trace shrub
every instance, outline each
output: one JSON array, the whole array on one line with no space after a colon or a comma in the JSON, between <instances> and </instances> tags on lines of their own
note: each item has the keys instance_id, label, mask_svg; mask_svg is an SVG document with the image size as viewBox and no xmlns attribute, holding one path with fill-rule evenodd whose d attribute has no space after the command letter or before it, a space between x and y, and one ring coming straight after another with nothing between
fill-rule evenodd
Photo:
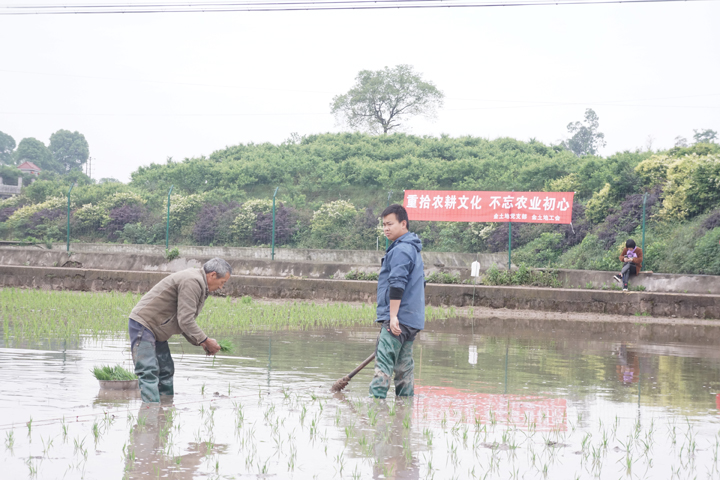
<instances>
[{"instance_id":1,"label":"shrub","mask_svg":"<svg viewBox=\"0 0 720 480\"><path fill-rule=\"evenodd\" d=\"M295 209L281 205L278 209L276 205L275 232L275 239L276 245L285 244L289 242L297 229L297 215ZM270 244L272 240L272 228L273 218L272 211L265 213L257 213L254 227L252 231L252 237L253 243L258 244L263 243Z\"/></svg>"},{"instance_id":2,"label":"shrub","mask_svg":"<svg viewBox=\"0 0 720 480\"><path fill-rule=\"evenodd\" d=\"M702 228L706 230L711 230L715 228L720 227L720 209L718 209L713 212L704 220L702 224Z\"/></svg>"},{"instance_id":3,"label":"shrub","mask_svg":"<svg viewBox=\"0 0 720 480\"><path fill-rule=\"evenodd\" d=\"M610 247L617 241L626 240L618 237L627 236L642 224L643 194L628 195L616 211L607 217L599 230L597 234L600 241L604 242L606 247ZM660 191L657 189L648 194L646 205L646 218L650 216L652 209L658 202L660 198Z\"/></svg>"},{"instance_id":4,"label":"shrub","mask_svg":"<svg viewBox=\"0 0 720 480\"><path fill-rule=\"evenodd\" d=\"M174 248L166 250L165 259L169 262L175 259L180 257L180 253L177 247L174 247Z\"/></svg>"},{"instance_id":5,"label":"shrub","mask_svg":"<svg viewBox=\"0 0 720 480\"><path fill-rule=\"evenodd\" d=\"M347 280L356 280L373 281L377 281L379 277L379 273L369 273L352 270L350 272L346 273L344 278Z\"/></svg>"},{"instance_id":6,"label":"shrub","mask_svg":"<svg viewBox=\"0 0 720 480\"><path fill-rule=\"evenodd\" d=\"M543 267L555 264L562 251L560 246L563 238L562 234L557 232L551 233L543 233L537 238L527 244L517 251L515 258L519 263L528 265L532 267Z\"/></svg>"},{"instance_id":7,"label":"shrub","mask_svg":"<svg viewBox=\"0 0 720 480\"><path fill-rule=\"evenodd\" d=\"M23 225L36 213L48 209L52 210L66 207L67 203L66 199L55 197L41 203L28 205L22 207L13 212L6 221L9 225L10 228L16 228L19 226Z\"/></svg>"},{"instance_id":8,"label":"shrub","mask_svg":"<svg viewBox=\"0 0 720 480\"><path fill-rule=\"evenodd\" d=\"M614 200L611 194L611 185L607 182L602 189L594 194L591 199L587 202L585 213L587 217L592 223L597 224L603 221L611 211L614 204Z\"/></svg>"},{"instance_id":9,"label":"shrub","mask_svg":"<svg viewBox=\"0 0 720 480\"><path fill-rule=\"evenodd\" d=\"M102 230L111 221L107 210L103 206L90 203L85 205L73 212L73 216L78 222L80 226L89 229L93 229Z\"/></svg>"},{"instance_id":10,"label":"shrub","mask_svg":"<svg viewBox=\"0 0 720 480\"><path fill-rule=\"evenodd\" d=\"M257 223L258 215L270 213L270 218L272 221L272 200L266 199L254 199L246 202L241 206L231 224L231 232L236 242L243 243L249 241L254 236ZM279 207L283 207L281 202L278 206L276 203L276 216ZM277 217L276 219L276 237L277 235ZM270 224L270 233L272 226Z\"/></svg>"},{"instance_id":11,"label":"shrub","mask_svg":"<svg viewBox=\"0 0 720 480\"><path fill-rule=\"evenodd\" d=\"M561 268L592 270L614 271L620 268L619 256L620 252L620 243L608 249L604 242L599 239L597 235L593 234L588 234L581 243L570 249L559 257L557 261L557 266ZM624 239L622 243L624 246Z\"/></svg>"},{"instance_id":12,"label":"shrub","mask_svg":"<svg viewBox=\"0 0 720 480\"><path fill-rule=\"evenodd\" d=\"M490 232L486 241L488 248L491 252L507 252L508 248L509 226L507 222L497 224ZM520 241L520 235L525 225L517 223L519 224L513 224L512 231L512 241L513 245L519 246L523 245Z\"/></svg>"},{"instance_id":13,"label":"shrub","mask_svg":"<svg viewBox=\"0 0 720 480\"><path fill-rule=\"evenodd\" d=\"M427 283L446 284L457 284L461 283L460 278L458 274L452 274L440 272L434 272L424 279Z\"/></svg>"},{"instance_id":14,"label":"shrub","mask_svg":"<svg viewBox=\"0 0 720 480\"><path fill-rule=\"evenodd\" d=\"M343 245L351 230L352 225L357 212L355 206L348 202L343 200L338 200L322 205L318 210L314 212L311 224L311 235L313 244L319 247L332 248L338 248Z\"/></svg>"},{"instance_id":15,"label":"shrub","mask_svg":"<svg viewBox=\"0 0 720 480\"><path fill-rule=\"evenodd\" d=\"M520 285L558 288L563 286L557 277L557 271L553 270L548 271L536 270L529 270L525 264L521 264L517 270L500 270L494 265L482 276L482 284L491 286L514 285Z\"/></svg>"},{"instance_id":16,"label":"shrub","mask_svg":"<svg viewBox=\"0 0 720 480\"><path fill-rule=\"evenodd\" d=\"M199 244L203 245L230 244L232 235L231 230L232 220L236 217L238 205L234 202L216 204L214 205L204 205L201 209L196 222L193 228L193 239Z\"/></svg>"},{"instance_id":17,"label":"shrub","mask_svg":"<svg viewBox=\"0 0 720 480\"><path fill-rule=\"evenodd\" d=\"M177 195L171 195L170 202L170 226L172 231L178 231L184 226L192 224L195 219L195 215L202 206L205 196L204 192L185 196Z\"/></svg>"},{"instance_id":18,"label":"shrub","mask_svg":"<svg viewBox=\"0 0 720 480\"><path fill-rule=\"evenodd\" d=\"M689 271L695 273L714 275L720 275L720 226L707 232L703 237L699 239L692 253L689 263Z\"/></svg>"},{"instance_id":19,"label":"shrub","mask_svg":"<svg viewBox=\"0 0 720 480\"><path fill-rule=\"evenodd\" d=\"M141 196L135 193L127 191L128 192L116 192L102 201L102 205L104 206L110 211L122 206L142 206L147 202Z\"/></svg>"},{"instance_id":20,"label":"shrub","mask_svg":"<svg viewBox=\"0 0 720 480\"><path fill-rule=\"evenodd\" d=\"M690 218L716 206L720 200L720 155L713 155L703 156L691 155L683 158L669 165L667 172L667 185L663 194L663 207L660 213L661 217L673 220Z\"/></svg>"},{"instance_id":21,"label":"shrub","mask_svg":"<svg viewBox=\"0 0 720 480\"><path fill-rule=\"evenodd\" d=\"M139 204L132 204L130 205L123 205L112 209L109 213L110 221L107 223L106 230L110 239L116 239L123 231L125 225L138 223L145 216L145 209Z\"/></svg>"},{"instance_id":22,"label":"shrub","mask_svg":"<svg viewBox=\"0 0 720 480\"><path fill-rule=\"evenodd\" d=\"M547 181L546 186L546 190L552 192L578 192L582 187L582 183L580 177L577 173L571 173L571 174L558 178Z\"/></svg>"},{"instance_id":23,"label":"shrub","mask_svg":"<svg viewBox=\"0 0 720 480\"><path fill-rule=\"evenodd\" d=\"M665 155L653 155L653 156L641 162L635 167L635 171L643 185L650 188L663 185L666 182L668 166L675 160Z\"/></svg>"},{"instance_id":24,"label":"shrub","mask_svg":"<svg viewBox=\"0 0 720 480\"><path fill-rule=\"evenodd\" d=\"M8 220L12 215L19 207L16 207L10 206L8 207L0 208L0 222L4 222Z\"/></svg>"},{"instance_id":25,"label":"shrub","mask_svg":"<svg viewBox=\"0 0 720 480\"><path fill-rule=\"evenodd\" d=\"M133 244L152 244L159 238L156 234L158 230L158 226L164 228L164 225L158 224L152 228L145 227L142 223L138 222L139 223L129 223L124 226L122 232L119 233L118 240L124 243ZM166 234L163 230L162 235Z\"/></svg>"}]
</instances>

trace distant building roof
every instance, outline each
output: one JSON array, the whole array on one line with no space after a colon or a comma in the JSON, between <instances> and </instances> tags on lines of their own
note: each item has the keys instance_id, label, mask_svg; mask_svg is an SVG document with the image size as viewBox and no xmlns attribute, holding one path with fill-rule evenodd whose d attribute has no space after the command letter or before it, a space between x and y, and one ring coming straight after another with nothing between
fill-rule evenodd
<instances>
[{"instance_id":1,"label":"distant building roof","mask_svg":"<svg viewBox=\"0 0 720 480\"><path fill-rule=\"evenodd\" d=\"M41 169L33 163L29 161L25 161L19 165L18 168L22 171L24 171L32 173L38 173L42 170Z\"/></svg>"}]
</instances>

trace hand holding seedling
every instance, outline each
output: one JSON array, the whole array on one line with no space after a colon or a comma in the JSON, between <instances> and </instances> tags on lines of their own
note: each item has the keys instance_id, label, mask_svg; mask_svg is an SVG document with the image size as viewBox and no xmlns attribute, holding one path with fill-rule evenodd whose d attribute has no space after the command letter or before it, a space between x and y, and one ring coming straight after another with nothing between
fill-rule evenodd
<instances>
[{"instance_id":1,"label":"hand holding seedling","mask_svg":"<svg viewBox=\"0 0 720 480\"><path fill-rule=\"evenodd\" d=\"M201 345L204 349L208 355L214 355L221 350L220 346L216 341L216 340L211 338L207 338Z\"/></svg>"}]
</instances>

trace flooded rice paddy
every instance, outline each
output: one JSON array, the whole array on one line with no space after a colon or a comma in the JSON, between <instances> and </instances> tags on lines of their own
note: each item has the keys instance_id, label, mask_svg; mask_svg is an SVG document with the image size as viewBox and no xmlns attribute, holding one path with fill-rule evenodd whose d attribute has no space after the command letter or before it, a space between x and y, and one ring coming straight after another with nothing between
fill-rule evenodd
<instances>
[{"instance_id":1,"label":"flooded rice paddy","mask_svg":"<svg viewBox=\"0 0 720 480\"><path fill-rule=\"evenodd\" d=\"M511 323L462 318L431 321L415 345L416 397L409 401L395 401L392 391L385 402L367 398L371 367L357 375L342 394L329 394L329 386L373 352L377 329L361 325L292 329L258 330L229 334L208 329L209 334L233 340L236 353L209 358L179 337L171 345L176 367L174 400L156 407L143 406L136 392L101 392L90 371L94 365L120 363L131 368L129 347L122 333L80 334L62 338L22 338L7 327L0 342L0 421L2 478L72 479L77 478L182 479L229 478L384 478L591 479L719 478L718 457L720 450L720 352L707 334L679 344L670 337L647 338L641 325L591 334L573 327L552 330L549 323L527 321L521 329Z\"/></svg>"}]
</instances>

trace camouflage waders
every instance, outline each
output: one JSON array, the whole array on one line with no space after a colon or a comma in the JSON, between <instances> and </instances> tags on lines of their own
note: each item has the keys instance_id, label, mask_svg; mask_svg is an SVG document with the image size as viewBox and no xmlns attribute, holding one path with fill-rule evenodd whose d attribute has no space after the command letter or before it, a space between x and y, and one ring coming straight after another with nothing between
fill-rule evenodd
<instances>
[{"instance_id":1,"label":"camouflage waders","mask_svg":"<svg viewBox=\"0 0 720 480\"><path fill-rule=\"evenodd\" d=\"M370 395L379 398L386 398L392 374L394 373L395 390L396 396L414 396L414 363L412 355L413 340L402 342L382 327L376 348L375 374L370 384Z\"/></svg>"},{"instance_id":2,"label":"camouflage waders","mask_svg":"<svg viewBox=\"0 0 720 480\"><path fill-rule=\"evenodd\" d=\"M151 331L131 319L129 328L133 361L135 365L135 373L138 377L142 401L148 403L160 402L160 396L174 396L173 382L174 370L174 363L169 348L168 342L157 342Z\"/></svg>"}]
</instances>

